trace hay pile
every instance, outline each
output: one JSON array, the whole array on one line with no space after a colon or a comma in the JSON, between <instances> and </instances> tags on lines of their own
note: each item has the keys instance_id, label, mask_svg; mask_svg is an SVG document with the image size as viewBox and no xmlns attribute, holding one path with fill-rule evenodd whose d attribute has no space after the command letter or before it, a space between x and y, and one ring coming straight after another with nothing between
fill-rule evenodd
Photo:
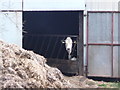
<instances>
[{"instance_id":1,"label":"hay pile","mask_svg":"<svg viewBox=\"0 0 120 90\"><path fill-rule=\"evenodd\" d=\"M8 44L1 41L0 42L0 88L67 88L71 87L71 86L68 81L65 80L62 74L57 68L53 68L47 65L46 63L46 59L42 56L36 54L31 51L28 51L21 48L15 45Z\"/></svg>"}]
</instances>

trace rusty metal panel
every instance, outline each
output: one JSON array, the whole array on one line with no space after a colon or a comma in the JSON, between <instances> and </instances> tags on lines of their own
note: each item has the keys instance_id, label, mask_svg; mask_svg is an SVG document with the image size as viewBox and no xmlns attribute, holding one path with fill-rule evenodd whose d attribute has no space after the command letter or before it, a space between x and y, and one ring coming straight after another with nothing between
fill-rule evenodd
<instances>
[{"instance_id":1,"label":"rusty metal panel","mask_svg":"<svg viewBox=\"0 0 120 90\"><path fill-rule=\"evenodd\" d=\"M89 46L89 48L88 52L89 50L88 54L89 52L88 56L89 60L88 58L88 76L99 76L110 77L112 72L111 71L112 66L111 65L111 47L109 46Z\"/></svg>"},{"instance_id":2,"label":"rusty metal panel","mask_svg":"<svg viewBox=\"0 0 120 90\"><path fill-rule=\"evenodd\" d=\"M39 11L44 10L42 11L47 10L84 10L85 6L85 0L24 0L24 6L23 4L24 8L24 11L32 11L30 10L34 11L38 10Z\"/></svg>"},{"instance_id":3,"label":"rusty metal panel","mask_svg":"<svg viewBox=\"0 0 120 90\"><path fill-rule=\"evenodd\" d=\"M114 46L113 49L113 77L118 77L118 62L119 58L118 60L119 55L118 51L120 48L119 46Z\"/></svg>"},{"instance_id":4,"label":"rusty metal panel","mask_svg":"<svg viewBox=\"0 0 120 90\"><path fill-rule=\"evenodd\" d=\"M0 12L0 39L5 41L6 42L16 44L22 47L22 12Z\"/></svg>"},{"instance_id":5,"label":"rusty metal panel","mask_svg":"<svg viewBox=\"0 0 120 90\"><path fill-rule=\"evenodd\" d=\"M0 0L0 10L22 10L22 0Z\"/></svg>"},{"instance_id":6,"label":"rusty metal panel","mask_svg":"<svg viewBox=\"0 0 120 90\"><path fill-rule=\"evenodd\" d=\"M111 43L111 37L112 23L112 14L110 13L89 13L89 17L88 22L89 23L88 28L88 32L89 34L88 37L89 35L88 39L89 43Z\"/></svg>"},{"instance_id":7,"label":"rusty metal panel","mask_svg":"<svg viewBox=\"0 0 120 90\"><path fill-rule=\"evenodd\" d=\"M114 28L114 34L113 32L114 36L114 40L113 43L118 44L120 44L120 30L119 32L120 26L120 13L114 13L114 18L113 22Z\"/></svg>"}]
</instances>

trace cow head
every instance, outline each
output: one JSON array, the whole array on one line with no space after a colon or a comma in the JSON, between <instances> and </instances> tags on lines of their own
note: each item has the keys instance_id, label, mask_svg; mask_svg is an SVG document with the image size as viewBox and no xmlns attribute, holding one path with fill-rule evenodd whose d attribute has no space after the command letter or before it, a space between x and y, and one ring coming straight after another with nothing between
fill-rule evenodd
<instances>
[{"instance_id":1,"label":"cow head","mask_svg":"<svg viewBox=\"0 0 120 90\"><path fill-rule=\"evenodd\" d=\"M70 55L72 51L72 44L73 42L71 38L69 37L68 36L65 40L65 46L66 50L68 53L68 57L70 60L71 56L72 55Z\"/></svg>"}]
</instances>

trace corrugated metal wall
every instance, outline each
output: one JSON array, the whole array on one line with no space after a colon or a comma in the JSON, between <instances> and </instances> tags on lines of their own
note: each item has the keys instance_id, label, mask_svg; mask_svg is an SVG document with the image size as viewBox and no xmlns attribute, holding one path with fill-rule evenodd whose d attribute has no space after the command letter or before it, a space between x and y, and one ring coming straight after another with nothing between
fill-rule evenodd
<instances>
[{"instance_id":1,"label":"corrugated metal wall","mask_svg":"<svg viewBox=\"0 0 120 90\"><path fill-rule=\"evenodd\" d=\"M85 0L85 5L86 3L85 7L86 5L84 13L85 16L84 17L84 44L86 44L86 34L87 20L87 11L116 11L120 10L120 5L119 0Z\"/></svg>"},{"instance_id":2,"label":"corrugated metal wall","mask_svg":"<svg viewBox=\"0 0 120 90\"><path fill-rule=\"evenodd\" d=\"M106 12L89 12L88 15L88 19L87 40L87 56L88 72L88 76L96 76L113 77L120 77L120 75L118 73L119 68L118 66L120 61L119 58L120 39L119 31L119 27L120 13Z\"/></svg>"},{"instance_id":3,"label":"corrugated metal wall","mask_svg":"<svg viewBox=\"0 0 120 90\"><path fill-rule=\"evenodd\" d=\"M86 27L87 23L86 24L87 20L87 11L116 11L120 10L120 5L119 0L85 0L85 5L86 3L85 7L86 5L84 13L85 14L84 21L84 44L86 44L86 29L87 25Z\"/></svg>"},{"instance_id":4,"label":"corrugated metal wall","mask_svg":"<svg viewBox=\"0 0 120 90\"><path fill-rule=\"evenodd\" d=\"M119 0L86 0L86 7L87 11L118 11L118 4Z\"/></svg>"},{"instance_id":5,"label":"corrugated metal wall","mask_svg":"<svg viewBox=\"0 0 120 90\"><path fill-rule=\"evenodd\" d=\"M89 62L90 65L88 65L93 67L88 67L88 68L90 72L88 75L93 76L104 76L110 77L112 76L111 73L112 70L110 70L112 66L113 68L113 77L117 77L120 76L120 74L118 74L120 69L117 68L119 68L119 64L117 63L120 63L119 58L119 46L114 46L112 51L111 46L97 46L99 45L95 46L95 45L87 47L89 48L88 56L87 58L86 54L87 52L86 46L87 38L87 27L89 27L90 31L88 32L89 34L89 43L111 43L111 32L108 31L111 30L112 26L112 21L111 19L112 15L111 13L107 13L109 11L119 11L120 9L120 4L119 0L85 0L86 4L84 15L84 46L84 66L86 67L87 62L86 62L88 57L89 58L90 61ZM118 13L113 14L114 21L113 19L114 26L113 28L114 30L114 34L113 32L114 39L113 43L118 44L119 42L119 36L118 31L119 23L118 21L119 17ZM100 11L107 12L105 13L94 13L87 15L87 11L91 11L100 12ZM108 61L110 61L113 56L113 67L111 62ZM89 17L90 20L91 21L87 21L87 18ZM98 68L94 68L94 64L95 66L96 67L98 64ZM97 69L101 70L99 73L97 70ZM106 60L104 62L100 61L102 60ZM104 53L107 56L103 56ZM113 51L113 55L111 54ZM103 64L103 68L101 67ZM106 68L107 70L103 69ZM101 62L102 65L100 65ZM108 65L106 66L104 66L104 65Z\"/></svg>"},{"instance_id":6,"label":"corrugated metal wall","mask_svg":"<svg viewBox=\"0 0 120 90\"><path fill-rule=\"evenodd\" d=\"M0 3L0 39L6 42L16 44L22 47L22 1L20 0L1 0Z\"/></svg>"}]
</instances>

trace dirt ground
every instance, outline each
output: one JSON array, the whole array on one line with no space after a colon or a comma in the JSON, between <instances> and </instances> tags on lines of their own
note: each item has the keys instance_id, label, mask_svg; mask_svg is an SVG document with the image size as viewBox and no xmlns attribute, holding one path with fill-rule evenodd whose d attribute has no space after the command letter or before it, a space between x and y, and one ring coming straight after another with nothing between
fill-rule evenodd
<instances>
[{"instance_id":1,"label":"dirt ground","mask_svg":"<svg viewBox=\"0 0 120 90\"><path fill-rule=\"evenodd\" d=\"M79 88L120 88L120 82L105 82L101 80L102 81L95 81L91 79L89 79L83 76L75 76L67 77L69 76L64 76L64 78L70 82L74 87Z\"/></svg>"},{"instance_id":2,"label":"dirt ground","mask_svg":"<svg viewBox=\"0 0 120 90\"><path fill-rule=\"evenodd\" d=\"M67 77L69 76L64 76L64 78L70 82L74 87L79 88L98 88L98 86L96 82L92 80L85 78L87 77L81 76L75 76Z\"/></svg>"}]
</instances>

